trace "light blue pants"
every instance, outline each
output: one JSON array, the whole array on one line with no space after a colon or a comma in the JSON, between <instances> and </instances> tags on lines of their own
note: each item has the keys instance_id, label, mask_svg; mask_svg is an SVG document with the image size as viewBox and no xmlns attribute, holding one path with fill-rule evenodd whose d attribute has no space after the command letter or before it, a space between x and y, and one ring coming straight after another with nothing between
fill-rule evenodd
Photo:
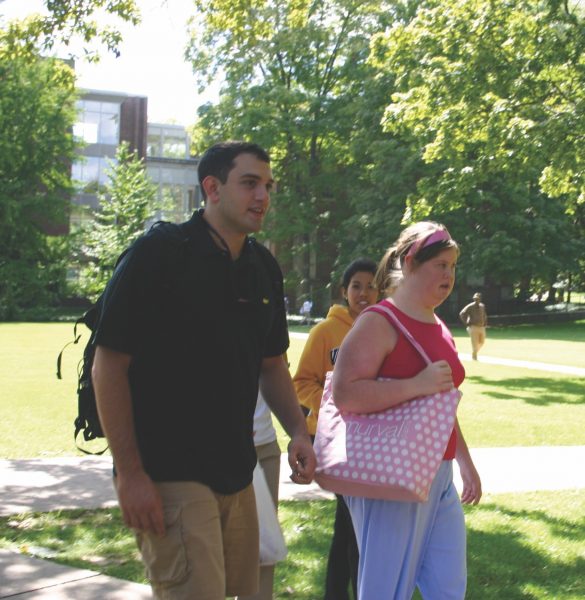
<instances>
[{"instance_id":1,"label":"light blue pants","mask_svg":"<svg viewBox=\"0 0 585 600\"><path fill-rule=\"evenodd\" d=\"M410 600L417 586L425 600L461 600L465 597L466 583L466 539L464 517L459 497L452 480L452 461L443 461L432 485L428 501L423 503L378 500L345 496L352 518L359 548L358 593L359 600Z\"/></svg>"}]
</instances>

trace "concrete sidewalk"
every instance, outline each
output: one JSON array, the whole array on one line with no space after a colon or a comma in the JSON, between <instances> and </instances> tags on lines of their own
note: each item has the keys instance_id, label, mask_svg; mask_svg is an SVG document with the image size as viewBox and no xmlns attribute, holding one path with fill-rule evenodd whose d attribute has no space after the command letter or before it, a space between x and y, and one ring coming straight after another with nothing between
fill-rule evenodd
<instances>
[{"instance_id":1,"label":"concrete sidewalk","mask_svg":"<svg viewBox=\"0 0 585 600\"><path fill-rule=\"evenodd\" d=\"M0 487L2 491L1 516L31 511L46 511L71 508L91 508L115 506L116 500L111 479L111 459L107 457L69 457L48 459L0 460ZM148 587L105 576L93 571L71 568L8 550L0 550L0 598L17 597L24 600L104 600L140 600L152 597ZM497 448L472 449L471 453L482 478L484 494L541 490L585 488L585 446ZM290 482L287 458L283 453L281 465L280 499L285 500L304 500L332 498L332 494L322 490L315 484L300 486ZM461 480L455 467L455 485L461 490Z\"/></svg>"}]
</instances>

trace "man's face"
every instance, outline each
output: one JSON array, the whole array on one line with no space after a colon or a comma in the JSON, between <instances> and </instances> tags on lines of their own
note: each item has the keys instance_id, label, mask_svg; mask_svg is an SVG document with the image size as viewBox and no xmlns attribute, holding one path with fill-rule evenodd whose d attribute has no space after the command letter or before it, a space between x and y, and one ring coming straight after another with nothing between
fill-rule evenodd
<instances>
[{"instance_id":1,"label":"man's face","mask_svg":"<svg viewBox=\"0 0 585 600\"><path fill-rule=\"evenodd\" d=\"M261 228L270 205L270 193L274 185L270 164L258 159L255 155L245 153L236 157L234 167L230 171L225 184L215 178L214 193L209 197L215 206L215 211L222 228L226 233L245 234L258 232Z\"/></svg>"}]
</instances>

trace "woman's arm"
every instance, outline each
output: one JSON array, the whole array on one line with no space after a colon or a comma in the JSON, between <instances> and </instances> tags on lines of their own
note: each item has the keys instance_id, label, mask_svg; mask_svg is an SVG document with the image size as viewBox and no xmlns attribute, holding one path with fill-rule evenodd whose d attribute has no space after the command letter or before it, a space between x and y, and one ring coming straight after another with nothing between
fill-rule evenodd
<instances>
[{"instance_id":1,"label":"woman's arm","mask_svg":"<svg viewBox=\"0 0 585 600\"><path fill-rule=\"evenodd\" d=\"M459 466L463 484L463 489L461 495L461 502L467 504L476 504L480 501L482 494L481 480L472 459L467 445L462 433L458 420L455 425L457 436L456 459Z\"/></svg>"},{"instance_id":2,"label":"woman's arm","mask_svg":"<svg viewBox=\"0 0 585 600\"><path fill-rule=\"evenodd\" d=\"M413 378L377 381L378 374L385 358L395 347L398 337L395 330L384 317L374 312L369 312L360 317L342 343L333 376L333 396L338 407L348 412L369 413L383 410L419 396L450 390L453 386L450 365L445 361L438 361L428 366Z\"/></svg>"}]
</instances>

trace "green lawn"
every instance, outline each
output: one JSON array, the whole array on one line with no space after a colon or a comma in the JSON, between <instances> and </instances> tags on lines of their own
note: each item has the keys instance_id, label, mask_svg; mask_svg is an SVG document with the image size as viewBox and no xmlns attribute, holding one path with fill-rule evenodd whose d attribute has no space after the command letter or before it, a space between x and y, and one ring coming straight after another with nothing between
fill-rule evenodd
<instances>
[{"instance_id":1,"label":"green lawn","mask_svg":"<svg viewBox=\"0 0 585 600\"><path fill-rule=\"evenodd\" d=\"M63 345L72 339L73 326L68 323L1 323L0 332L0 458L26 458L42 456L75 455L77 451L73 443L73 422L76 412L76 370L87 335L85 328L80 343L67 349L63 361L63 381L56 380L56 357ZM462 387L464 395L459 411L459 417L469 444L473 447L524 445L572 445L585 443L585 378L519 368L487 364L481 362L466 362L467 378ZM500 356L528 359L535 356L538 348L554 344L555 350L545 357L539 356L539 360L585 366L585 320L571 325L512 327L490 331L486 354ZM304 341L292 337L289 358L292 373L296 369ZM464 351L468 342L462 330L456 333L458 347ZM278 425L279 439L282 449L286 447L287 437ZM567 357L560 362L558 356Z\"/></svg>"},{"instance_id":2,"label":"green lawn","mask_svg":"<svg viewBox=\"0 0 585 600\"><path fill-rule=\"evenodd\" d=\"M568 365L585 368L585 319L573 323L543 324L488 328L486 343L480 354L504 358ZM459 351L468 354L472 351L468 335L463 327L453 327L452 331ZM291 343L291 368L296 366L298 359L296 345L302 350L302 341L293 339ZM306 332L308 328L293 327L294 331Z\"/></svg>"},{"instance_id":3,"label":"green lawn","mask_svg":"<svg viewBox=\"0 0 585 600\"><path fill-rule=\"evenodd\" d=\"M583 540L585 536L585 495L579 490L567 490L559 492L540 492L486 496L477 507L465 507L468 536L468 600L576 600L585 597ZM138 557L132 534L122 526L120 511L116 510L66 511L44 514L27 514L0 519L0 547L8 547L77 567L87 568L132 581L144 582L143 569ZM289 550L288 558L277 566L275 581L275 599L314 600L322 597L327 555L331 536L334 508L333 501L287 502L280 502L280 517Z\"/></svg>"},{"instance_id":4,"label":"green lawn","mask_svg":"<svg viewBox=\"0 0 585 600\"><path fill-rule=\"evenodd\" d=\"M529 369L466 361L465 365L467 376L462 388L463 398L458 413L459 419L468 443L472 447L524 446L537 445L585 445L585 378ZM485 355L575 366L585 368L585 320L575 323L557 324L546 327L540 325L489 329L485 350ZM304 341L292 337L289 355L291 372L295 372ZM464 353L469 353L469 340L465 329L454 329L457 346ZM286 435L277 423L280 444L286 448Z\"/></svg>"},{"instance_id":5,"label":"green lawn","mask_svg":"<svg viewBox=\"0 0 585 600\"><path fill-rule=\"evenodd\" d=\"M581 490L495 495L485 497L478 507L466 507L469 547L469 600L574 600L585 597L585 556L582 545L585 538L585 496ZM87 333L79 345L68 348L63 361L64 381L55 379L55 359L62 346L72 338L72 324L0 324L0 458L75 455L71 428L76 411L76 368ZM469 446L548 445L585 444L585 378L477 362L465 362L467 373L459 415ZM135 581L144 581L131 534L122 526L119 510L94 510L19 515L0 519L0 547L9 547L71 565L80 566ZM334 508L333 501L281 502L280 513L290 556L277 567L275 599L314 600L321 597ZM485 355L585 366L585 321L568 326L518 327L490 330ZM294 373L304 342L293 338L288 356ZM459 349L468 352L466 333L462 330L455 331ZM286 445L284 433L280 430L281 444Z\"/></svg>"},{"instance_id":6,"label":"green lawn","mask_svg":"<svg viewBox=\"0 0 585 600\"><path fill-rule=\"evenodd\" d=\"M480 354L497 357L566 365L585 368L585 321L579 321L575 323L562 323L551 325L523 325L504 327L488 328L486 343ZM471 345L466 331L462 328L454 328L453 332L459 352L471 353Z\"/></svg>"}]
</instances>

